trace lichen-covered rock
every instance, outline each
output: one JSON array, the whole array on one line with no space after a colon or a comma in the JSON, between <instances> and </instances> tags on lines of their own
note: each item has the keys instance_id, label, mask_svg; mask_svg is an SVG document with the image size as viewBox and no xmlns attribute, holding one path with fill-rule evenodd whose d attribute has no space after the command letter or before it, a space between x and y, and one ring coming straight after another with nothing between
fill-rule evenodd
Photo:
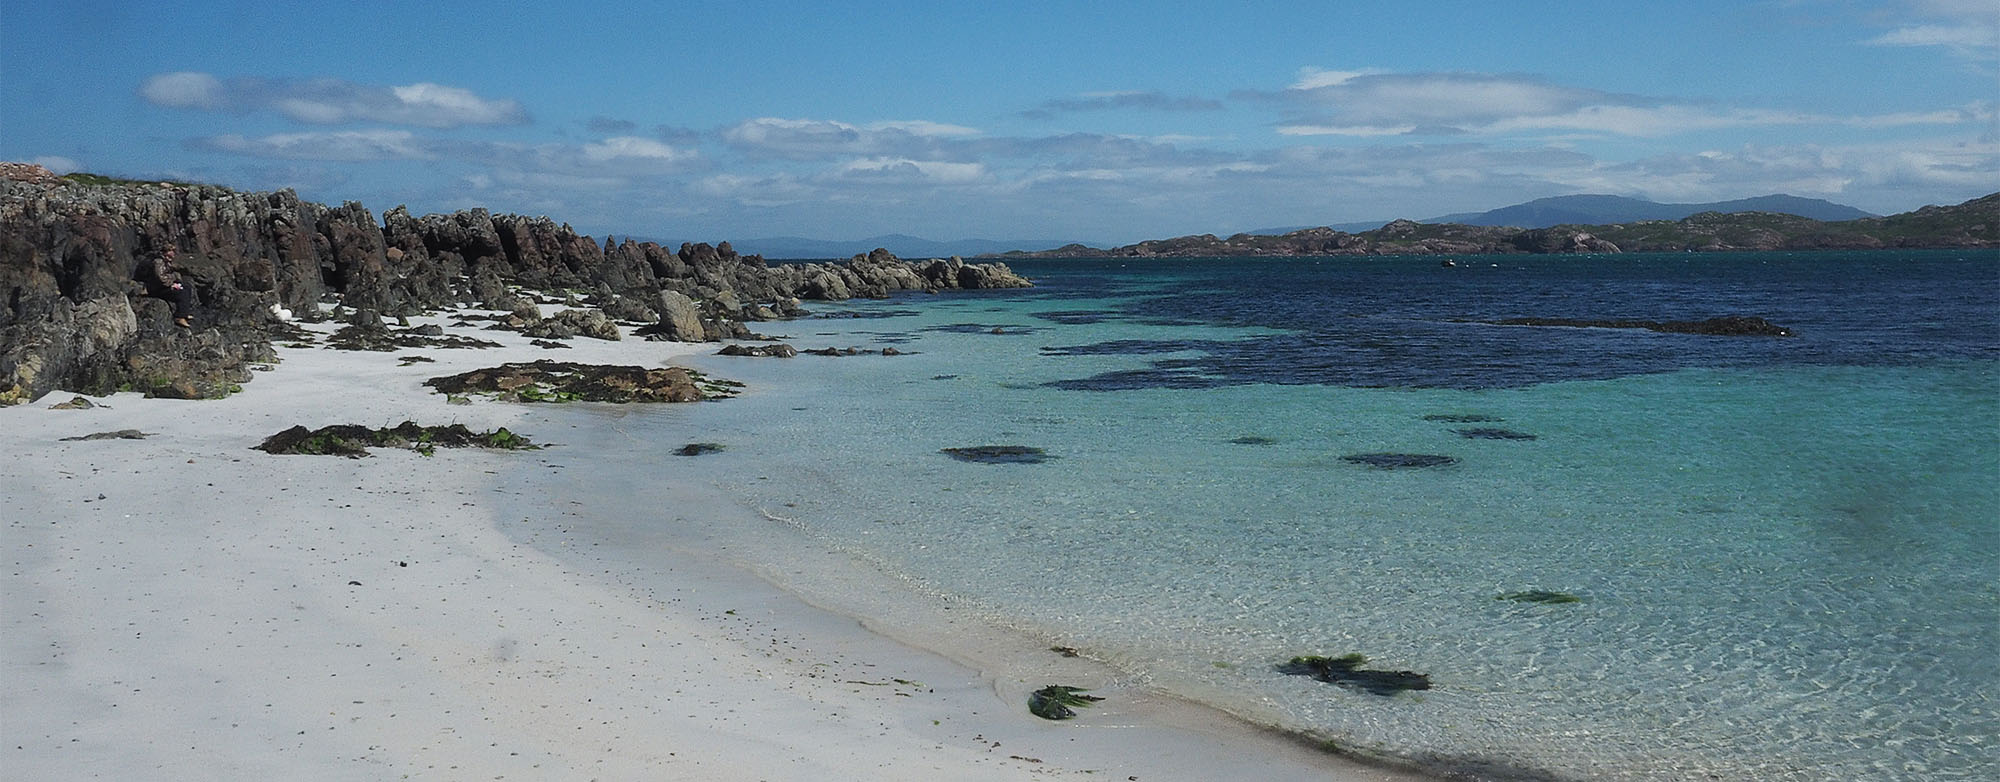
<instances>
[{"instance_id":1,"label":"lichen-covered rock","mask_svg":"<svg viewBox=\"0 0 2000 782\"><path fill-rule=\"evenodd\" d=\"M239 193L221 187L151 183L81 184L13 164L0 179L0 372L0 404L32 400L60 387L96 393L128 387L204 397L231 386L247 361L265 361L282 312L317 321L322 301L337 296L346 307L396 317L468 302L521 314L516 328L541 319L509 287L584 292L609 318L647 323L648 338L700 341L754 337L742 321L803 316L798 299L840 299L912 290L1027 285L1000 264L965 264L957 258L915 266L880 250L841 264L768 265L761 256L740 256L730 245L684 244L676 253L649 242L598 242L548 218L492 214L483 209L416 217L400 206L375 219L359 202L332 207L300 200L293 192ZM176 327L168 303L145 296L135 283L142 264L167 247L177 248L196 297L192 335ZM617 330L591 322L576 323L579 333L608 338ZM211 332L200 350L188 350L187 338Z\"/></svg>"},{"instance_id":2,"label":"lichen-covered rock","mask_svg":"<svg viewBox=\"0 0 2000 782\"><path fill-rule=\"evenodd\" d=\"M694 301L684 293L670 290L659 293L661 319L657 328L649 331L668 341L697 342L707 341L710 337L703 325L700 313Z\"/></svg>"},{"instance_id":3,"label":"lichen-covered rock","mask_svg":"<svg viewBox=\"0 0 2000 782\"><path fill-rule=\"evenodd\" d=\"M548 339L565 339L578 336L610 341L622 340L622 335L615 323L608 319L601 310L565 310L526 326L522 331L527 336Z\"/></svg>"}]
</instances>

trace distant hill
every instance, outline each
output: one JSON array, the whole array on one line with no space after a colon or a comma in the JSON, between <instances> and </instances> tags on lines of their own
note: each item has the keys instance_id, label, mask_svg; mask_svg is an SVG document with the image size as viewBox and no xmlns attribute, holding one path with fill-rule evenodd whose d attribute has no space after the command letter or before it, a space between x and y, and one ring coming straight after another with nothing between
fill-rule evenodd
<instances>
[{"instance_id":1,"label":"distant hill","mask_svg":"<svg viewBox=\"0 0 2000 782\"><path fill-rule=\"evenodd\" d=\"M1853 220L1876 216L1858 209L1824 200L1774 194L1765 196L1710 203L1663 203L1612 195L1575 195L1546 198L1478 213L1461 213L1436 217L1420 221L1426 223L1451 223L1479 226L1509 226L1521 228L1543 228L1559 225L1604 225L1650 220L1677 220L1704 212L1724 213L1761 212L1793 215L1826 222Z\"/></svg>"},{"instance_id":2,"label":"distant hill","mask_svg":"<svg viewBox=\"0 0 2000 782\"><path fill-rule=\"evenodd\" d=\"M1583 253L1914 248L2000 248L2000 192L1953 206L1930 206L1899 215L1826 221L1785 213L1704 211L1674 219L1630 220L1605 224L1566 224L1534 228L1398 221L1354 234L1323 226L1271 235L1245 233L1223 238L1205 234L1155 240L1102 250L1075 244L1047 251L1006 253L1000 257L1193 257L1541 253Z\"/></svg>"},{"instance_id":3,"label":"distant hill","mask_svg":"<svg viewBox=\"0 0 2000 782\"><path fill-rule=\"evenodd\" d=\"M1642 199L1610 195L1585 194L1545 198L1486 211L1449 214L1416 221L1427 224L1453 224L1490 227L1543 228L1559 225L1603 225L1649 220L1677 220L1703 212L1733 213L1762 212L1793 215L1828 222L1852 220L1876 216L1861 210L1829 201L1778 194L1710 203L1659 203ZM1329 224L1323 226L1351 234L1381 229L1390 220L1379 220ZM1254 229L1244 233L1273 237L1319 226L1299 225Z\"/></svg>"},{"instance_id":4,"label":"distant hill","mask_svg":"<svg viewBox=\"0 0 2000 782\"><path fill-rule=\"evenodd\" d=\"M1068 240L1028 239L1009 240L971 239L939 241L901 234L889 234L853 240L826 240L797 237L779 237L757 238L732 241L732 247L741 254L758 254L770 259L845 259L856 254L865 254L877 248L884 248L902 258L923 258L996 254L1028 247L1046 248L1068 244Z\"/></svg>"}]
</instances>

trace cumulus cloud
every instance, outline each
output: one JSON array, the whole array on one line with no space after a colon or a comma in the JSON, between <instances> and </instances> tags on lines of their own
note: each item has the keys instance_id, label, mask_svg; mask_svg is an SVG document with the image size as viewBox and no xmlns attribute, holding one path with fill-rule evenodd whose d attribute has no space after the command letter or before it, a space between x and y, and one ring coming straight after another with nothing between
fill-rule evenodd
<instances>
[{"instance_id":1,"label":"cumulus cloud","mask_svg":"<svg viewBox=\"0 0 2000 782\"><path fill-rule=\"evenodd\" d=\"M960 185L978 182L985 178L987 172L984 164L885 158L869 158L849 161L831 172L830 178L844 181L875 184L931 184Z\"/></svg>"},{"instance_id":2,"label":"cumulus cloud","mask_svg":"<svg viewBox=\"0 0 2000 782\"><path fill-rule=\"evenodd\" d=\"M519 125L529 123L529 116L517 101L486 99L466 89L426 82L399 86L363 85L336 79L278 80L247 78L223 80L207 73L177 72L154 75L141 84L140 97L156 105L173 108L242 112L271 111L305 124L343 124L363 121L431 128L451 128L470 125Z\"/></svg>"},{"instance_id":3,"label":"cumulus cloud","mask_svg":"<svg viewBox=\"0 0 2000 782\"><path fill-rule=\"evenodd\" d=\"M153 104L167 107L212 110L222 108L226 101L226 91L220 80L210 74L194 72L174 72L155 75L142 84L140 91L142 97Z\"/></svg>"},{"instance_id":4,"label":"cumulus cloud","mask_svg":"<svg viewBox=\"0 0 2000 782\"><path fill-rule=\"evenodd\" d=\"M723 130L721 136L724 142L748 155L796 160L823 160L855 156L891 155L916 158L937 158L942 142L976 136L980 131L968 127L925 121L889 121L858 125L829 120L794 119L765 117L747 120Z\"/></svg>"},{"instance_id":5,"label":"cumulus cloud","mask_svg":"<svg viewBox=\"0 0 2000 782\"><path fill-rule=\"evenodd\" d=\"M641 160L677 163L694 159L696 155L691 151L680 149L652 139L628 136L619 136L583 145L582 152L585 158L599 163L620 160Z\"/></svg>"},{"instance_id":6,"label":"cumulus cloud","mask_svg":"<svg viewBox=\"0 0 2000 782\"><path fill-rule=\"evenodd\" d=\"M1046 119L1064 113L1127 109L1162 111L1215 111L1225 108L1220 101L1206 98L1173 96L1157 91L1118 91L1089 93L1073 97L1046 101L1036 108L1021 112L1022 116L1035 119Z\"/></svg>"}]
</instances>

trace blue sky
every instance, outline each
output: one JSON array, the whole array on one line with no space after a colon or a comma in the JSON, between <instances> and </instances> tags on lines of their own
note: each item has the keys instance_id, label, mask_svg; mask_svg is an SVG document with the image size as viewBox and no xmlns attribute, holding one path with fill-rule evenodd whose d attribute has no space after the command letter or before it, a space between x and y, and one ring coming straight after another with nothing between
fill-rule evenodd
<instances>
[{"instance_id":1,"label":"blue sky","mask_svg":"<svg viewBox=\"0 0 2000 782\"><path fill-rule=\"evenodd\" d=\"M1610 193L1670 201L1709 201L1785 192L1891 213L2000 191L2000 3L1993 0L1782 0L1643 2L867 2L479 3L114 2L10 2L0 10L0 158L138 178L175 177L257 190L291 187L308 199L430 212L476 207L553 217L586 232L703 241L786 235L845 240L898 231L933 238L1052 238L1110 244L1183 234L1441 215L1572 193Z\"/></svg>"}]
</instances>

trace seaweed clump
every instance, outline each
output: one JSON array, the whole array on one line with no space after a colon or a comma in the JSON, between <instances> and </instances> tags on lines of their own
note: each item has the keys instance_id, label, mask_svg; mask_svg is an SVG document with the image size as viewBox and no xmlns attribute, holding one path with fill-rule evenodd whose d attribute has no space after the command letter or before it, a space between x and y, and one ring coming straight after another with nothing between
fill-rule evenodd
<instances>
[{"instance_id":1,"label":"seaweed clump","mask_svg":"<svg viewBox=\"0 0 2000 782\"><path fill-rule=\"evenodd\" d=\"M1031 693L1029 700L1029 710L1033 715L1050 720L1061 720L1073 718L1076 713L1071 707L1086 707L1095 702L1105 700L1101 697L1081 694L1087 689L1058 685L1051 685Z\"/></svg>"},{"instance_id":2,"label":"seaweed clump","mask_svg":"<svg viewBox=\"0 0 2000 782\"><path fill-rule=\"evenodd\" d=\"M991 464L1033 464L1042 462L1055 457L1048 455L1042 448L1016 445L989 445L983 446L944 448L941 452L957 460L969 462Z\"/></svg>"},{"instance_id":3,"label":"seaweed clump","mask_svg":"<svg viewBox=\"0 0 2000 782\"><path fill-rule=\"evenodd\" d=\"M1562 604L1582 602L1582 598L1573 594L1555 591L1537 589L1507 593L1496 596L1496 600L1544 604Z\"/></svg>"},{"instance_id":4,"label":"seaweed clump","mask_svg":"<svg viewBox=\"0 0 2000 782\"><path fill-rule=\"evenodd\" d=\"M1390 696L1408 690L1427 690L1432 688L1427 675L1408 671L1393 671L1366 669L1359 667L1367 662L1367 657L1358 653L1350 653L1339 657L1299 656L1276 668L1282 674L1307 676L1345 688L1382 696Z\"/></svg>"},{"instance_id":5,"label":"seaweed clump","mask_svg":"<svg viewBox=\"0 0 2000 782\"><path fill-rule=\"evenodd\" d=\"M1458 462L1457 457L1429 454L1369 453L1343 456L1342 460L1349 463L1362 465L1381 470L1419 469L1452 465Z\"/></svg>"},{"instance_id":6,"label":"seaweed clump","mask_svg":"<svg viewBox=\"0 0 2000 782\"><path fill-rule=\"evenodd\" d=\"M503 427L489 432L473 432L462 424L443 426L424 426L406 421L394 427L377 429L358 425L335 425L309 430L302 426L295 426L267 438L254 449L274 454L331 455L359 458L369 455L367 449L373 447L391 447L408 448L428 456L438 447L476 447L507 450L533 450L541 447Z\"/></svg>"}]
</instances>

